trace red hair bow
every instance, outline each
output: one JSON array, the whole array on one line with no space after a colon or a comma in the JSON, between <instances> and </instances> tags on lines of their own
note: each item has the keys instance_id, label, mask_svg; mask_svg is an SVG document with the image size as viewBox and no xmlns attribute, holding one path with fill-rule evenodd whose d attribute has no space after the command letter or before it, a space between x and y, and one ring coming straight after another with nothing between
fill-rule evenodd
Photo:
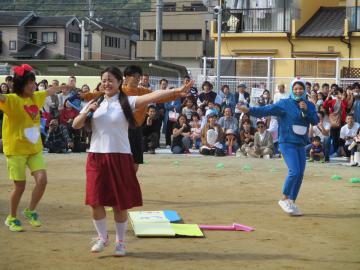
<instances>
[{"instance_id":1,"label":"red hair bow","mask_svg":"<svg viewBox=\"0 0 360 270\"><path fill-rule=\"evenodd\" d=\"M21 66L16 66L13 68L13 72L17 75L19 76L23 76L26 70L27 71L32 71L33 69L30 65L26 64L22 64Z\"/></svg>"}]
</instances>

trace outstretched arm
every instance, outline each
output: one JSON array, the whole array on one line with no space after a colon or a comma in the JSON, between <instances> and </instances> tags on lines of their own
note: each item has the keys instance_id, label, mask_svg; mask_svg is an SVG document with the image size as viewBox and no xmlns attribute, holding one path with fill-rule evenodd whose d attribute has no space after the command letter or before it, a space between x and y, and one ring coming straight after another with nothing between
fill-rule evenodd
<instances>
[{"instance_id":1,"label":"outstretched arm","mask_svg":"<svg viewBox=\"0 0 360 270\"><path fill-rule=\"evenodd\" d=\"M158 102L161 100L169 98L173 98L186 96L188 92L193 85L195 81L192 81L180 88L169 90L165 90L157 91L141 96L139 96L136 100L135 109L139 109L143 108L150 103L154 102Z\"/></svg>"},{"instance_id":2,"label":"outstretched arm","mask_svg":"<svg viewBox=\"0 0 360 270\"><path fill-rule=\"evenodd\" d=\"M70 89L74 88L68 85L61 85L59 86L51 86L47 89L46 90L47 94L45 95L50 96L51 96L55 94L59 91L60 91L65 88Z\"/></svg>"},{"instance_id":3,"label":"outstretched arm","mask_svg":"<svg viewBox=\"0 0 360 270\"><path fill-rule=\"evenodd\" d=\"M0 93L0 102L5 102L6 100L6 95Z\"/></svg>"},{"instance_id":4,"label":"outstretched arm","mask_svg":"<svg viewBox=\"0 0 360 270\"><path fill-rule=\"evenodd\" d=\"M243 113L248 113L252 116L259 118L266 116L272 116L270 115L277 116L282 116L285 112L277 103L273 104L259 107L251 107L249 108L245 106L241 106L240 109Z\"/></svg>"}]
</instances>

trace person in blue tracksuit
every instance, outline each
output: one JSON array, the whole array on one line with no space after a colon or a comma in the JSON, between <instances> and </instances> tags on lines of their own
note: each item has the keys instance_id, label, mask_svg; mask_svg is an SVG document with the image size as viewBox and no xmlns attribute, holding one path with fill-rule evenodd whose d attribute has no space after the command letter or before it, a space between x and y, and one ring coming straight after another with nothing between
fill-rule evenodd
<instances>
[{"instance_id":1,"label":"person in blue tracksuit","mask_svg":"<svg viewBox=\"0 0 360 270\"><path fill-rule=\"evenodd\" d=\"M310 124L315 125L319 122L315 106L306 99L306 93L305 89L306 83L303 79L296 78L291 82L290 89L290 97L287 99L282 99L274 104L261 107L254 107L248 108L242 105L241 111L259 118L270 115L277 116L279 124L279 146L284 159L288 168L288 173L283 186L283 193L284 197L279 202L280 207L287 213L294 216L298 216L302 214L299 208L295 203L297 197L300 189L304 173L306 162L306 158L305 147L308 142L308 132Z\"/></svg>"}]
</instances>

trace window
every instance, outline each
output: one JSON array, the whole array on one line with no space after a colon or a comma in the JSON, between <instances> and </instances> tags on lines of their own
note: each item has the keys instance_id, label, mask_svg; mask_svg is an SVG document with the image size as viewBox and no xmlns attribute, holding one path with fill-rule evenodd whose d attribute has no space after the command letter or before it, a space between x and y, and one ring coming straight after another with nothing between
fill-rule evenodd
<instances>
[{"instance_id":1,"label":"window","mask_svg":"<svg viewBox=\"0 0 360 270\"><path fill-rule=\"evenodd\" d=\"M30 32L29 35L29 42L32 44L37 44L37 32Z\"/></svg>"},{"instance_id":2,"label":"window","mask_svg":"<svg viewBox=\"0 0 360 270\"><path fill-rule=\"evenodd\" d=\"M307 77L315 77L328 78L332 78L336 76L336 62L334 58L334 61L330 60L297 60L296 63L296 76Z\"/></svg>"},{"instance_id":3,"label":"window","mask_svg":"<svg viewBox=\"0 0 360 270\"><path fill-rule=\"evenodd\" d=\"M9 50L16 50L16 41L12 40L13 41L9 41Z\"/></svg>"},{"instance_id":4,"label":"window","mask_svg":"<svg viewBox=\"0 0 360 270\"><path fill-rule=\"evenodd\" d=\"M42 42L45 43L57 43L57 33L55 32L42 32Z\"/></svg>"},{"instance_id":5,"label":"window","mask_svg":"<svg viewBox=\"0 0 360 270\"><path fill-rule=\"evenodd\" d=\"M267 60L256 60L246 59L242 59L240 60L236 60L236 76L257 77L266 77L267 75Z\"/></svg>"},{"instance_id":6,"label":"window","mask_svg":"<svg viewBox=\"0 0 360 270\"><path fill-rule=\"evenodd\" d=\"M163 10L165 12L172 12L176 11L176 3L164 3Z\"/></svg>"},{"instance_id":7,"label":"window","mask_svg":"<svg viewBox=\"0 0 360 270\"><path fill-rule=\"evenodd\" d=\"M89 35L85 35L84 40L84 47L89 47Z\"/></svg>"},{"instance_id":8,"label":"window","mask_svg":"<svg viewBox=\"0 0 360 270\"><path fill-rule=\"evenodd\" d=\"M77 33L69 32L69 42L76 43L80 43L81 39L81 37L79 33Z\"/></svg>"},{"instance_id":9,"label":"window","mask_svg":"<svg viewBox=\"0 0 360 270\"><path fill-rule=\"evenodd\" d=\"M156 31L154 30L144 30L143 33L143 40L151 41L155 41L156 37L155 39L156 35Z\"/></svg>"},{"instance_id":10,"label":"window","mask_svg":"<svg viewBox=\"0 0 360 270\"><path fill-rule=\"evenodd\" d=\"M202 4L204 3L199 2L199 3L197 2L195 3L191 3L191 10L194 11L207 11L207 8Z\"/></svg>"}]
</instances>

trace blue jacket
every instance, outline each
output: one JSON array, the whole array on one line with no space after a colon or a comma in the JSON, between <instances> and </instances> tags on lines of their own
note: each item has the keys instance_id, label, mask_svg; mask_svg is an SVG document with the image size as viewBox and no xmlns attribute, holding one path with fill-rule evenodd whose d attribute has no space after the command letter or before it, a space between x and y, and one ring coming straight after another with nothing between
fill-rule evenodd
<instances>
[{"instance_id":1,"label":"blue jacket","mask_svg":"<svg viewBox=\"0 0 360 270\"><path fill-rule=\"evenodd\" d=\"M269 105L260 107L250 107L250 115L260 118L266 116L274 115L278 117L279 127L279 143L291 143L305 146L308 142L308 138L309 124L316 125L319 121L316 110L315 106L310 102L306 100L307 107L307 111L303 114L296 101L290 98L286 99L283 99L278 102L274 104Z\"/></svg>"}]
</instances>

